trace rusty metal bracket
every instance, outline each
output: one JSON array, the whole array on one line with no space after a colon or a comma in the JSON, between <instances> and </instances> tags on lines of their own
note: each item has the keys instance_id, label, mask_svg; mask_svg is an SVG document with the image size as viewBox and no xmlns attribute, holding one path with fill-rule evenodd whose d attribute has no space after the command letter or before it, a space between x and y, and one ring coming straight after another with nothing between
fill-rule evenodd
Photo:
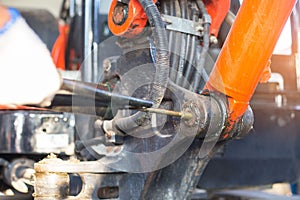
<instances>
[{"instance_id":1,"label":"rusty metal bracket","mask_svg":"<svg viewBox=\"0 0 300 200\"><path fill-rule=\"evenodd\" d=\"M191 20L183 19L185 18L176 17L168 15L162 14L162 18L163 20L166 24L166 29L169 30L180 32L197 36L199 36L200 37L204 35L201 33L203 30L203 25L202 27L203 22L202 21L196 22Z\"/></svg>"}]
</instances>

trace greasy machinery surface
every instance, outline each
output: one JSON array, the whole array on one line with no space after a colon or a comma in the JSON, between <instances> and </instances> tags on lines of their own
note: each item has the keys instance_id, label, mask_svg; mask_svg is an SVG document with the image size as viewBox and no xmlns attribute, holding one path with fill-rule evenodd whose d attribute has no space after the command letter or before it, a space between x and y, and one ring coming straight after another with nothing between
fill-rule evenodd
<instances>
[{"instance_id":1,"label":"greasy machinery surface","mask_svg":"<svg viewBox=\"0 0 300 200\"><path fill-rule=\"evenodd\" d=\"M268 76L268 61L285 22L290 14L296 1L275 2L269 0L257 1L245 1L224 44L216 62L208 55L217 40L219 28L229 8L229 1L171 0L152 1L148 0L112 1L107 24L118 37L104 42L102 48L94 34L92 40L83 40L82 58L89 57L84 61L81 69L83 81L101 83L97 85L65 80L63 88L75 94L68 96L56 96L51 109L65 111L67 97L72 111L89 115L75 115L76 140L75 148L78 157L85 161L74 159L64 161L52 155L36 164L35 168L34 199L190 199L209 160L227 141L246 135L253 126L253 115L249 102L259 81ZM85 0L83 4L83 38L87 39L90 32L98 31L95 25L89 26L90 21L97 22L90 15L100 2ZM105 51L113 42L117 42L120 53L106 59L102 66L97 52ZM69 174L78 175L81 179L81 184L69 178ZM86 47L93 47L98 49L88 57ZM72 197L68 191L76 187L80 188ZM120 99L127 99L127 104L120 103ZM98 73L103 69L103 74Z\"/></svg>"}]
</instances>

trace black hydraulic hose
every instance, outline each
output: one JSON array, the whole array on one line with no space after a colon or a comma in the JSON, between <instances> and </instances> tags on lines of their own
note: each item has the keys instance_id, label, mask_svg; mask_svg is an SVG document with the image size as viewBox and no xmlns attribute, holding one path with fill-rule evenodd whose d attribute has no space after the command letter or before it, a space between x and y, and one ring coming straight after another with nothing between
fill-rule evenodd
<instances>
[{"instance_id":1,"label":"black hydraulic hose","mask_svg":"<svg viewBox=\"0 0 300 200\"><path fill-rule=\"evenodd\" d=\"M143 7L149 20L150 25L154 28L153 31L153 35L154 41L156 45L156 71L152 88L150 94L150 98L154 103L153 107L158 108L163 98L168 84L169 76L169 65L170 61L169 57L168 42L167 35L164 22L162 20L160 13L158 9L152 0L139 0Z\"/></svg>"},{"instance_id":2,"label":"black hydraulic hose","mask_svg":"<svg viewBox=\"0 0 300 200\"><path fill-rule=\"evenodd\" d=\"M162 12L164 14L173 16L174 14L174 7L172 3L170 3L174 1L172 0L165 0L161 2ZM170 41L174 40L173 39L174 35L174 31L167 31L168 36L169 40L169 50L174 49L174 43ZM171 72L170 73L170 79L172 76L172 68L170 68ZM170 62L170 66L172 64L171 60Z\"/></svg>"},{"instance_id":3,"label":"black hydraulic hose","mask_svg":"<svg viewBox=\"0 0 300 200\"><path fill-rule=\"evenodd\" d=\"M139 0L148 18L149 23L152 28L152 34L156 50L156 62L155 64L156 70L150 93L150 100L153 101L153 108L158 108L163 98L168 84L169 76L169 68L170 60L169 56L167 32L166 33L165 25L162 19L159 11L157 7L152 0ZM146 115L143 113L139 112L132 116L125 118L115 120L115 125L123 131L129 130L138 126L143 123Z\"/></svg>"},{"instance_id":4,"label":"black hydraulic hose","mask_svg":"<svg viewBox=\"0 0 300 200\"><path fill-rule=\"evenodd\" d=\"M191 55L193 55L194 51L191 51L192 44L193 38L192 40L193 36L194 35L188 34L187 33L186 46L185 53L186 51L185 58L185 64L183 72L183 78L184 78L181 83L180 86L186 88L187 90L188 80L185 75L186 73L187 68L190 62L192 62L192 60L190 60ZM190 9L187 8L189 7L188 5L186 6L187 18L189 20L193 20L192 13L191 15Z\"/></svg>"},{"instance_id":5,"label":"black hydraulic hose","mask_svg":"<svg viewBox=\"0 0 300 200\"><path fill-rule=\"evenodd\" d=\"M176 79L179 63L180 50L182 45L181 36L182 35L180 32L176 32L170 31L174 33L175 39L174 41L172 37L172 40L168 39L172 42L170 43L174 43L174 46L171 48L170 49L172 53L172 59L171 57L172 62L170 78L174 83L176 80ZM171 6L171 10L176 9L174 10L176 11L171 14L172 16L181 17L180 9L179 8L179 4L178 0L173 0L170 5Z\"/></svg>"},{"instance_id":6,"label":"black hydraulic hose","mask_svg":"<svg viewBox=\"0 0 300 200\"><path fill-rule=\"evenodd\" d=\"M202 0L197 0L196 2L202 14L203 21L204 27L204 32L202 49L201 50L199 60L197 61L197 65L196 67L197 71L195 74L194 80L193 84L192 89L193 92L197 92L200 82L200 77L203 72L205 64L207 53L209 48L210 40L210 30L211 18L206 9L205 5Z\"/></svg>"},{"instance_id":7,"label":"black hydraulic hose","mask_svg":"<svg viewBox=\"0 0 300 200\"><path fill-rule=\"evenodd\" d=\"M196 36L191 36L191 47L189 49L189 56L187 60L188 61L187 64L184 76L185 76L186 80L190 81L190 83L192 83L190 79L191 79L191 76L194 64L194 60L196 52ZM195 21L197 20L197 16L198 12L194 9L192 11L192 20ZM187 89L188 89L188 83L185 83L186 84L182 86Z\"/></svg>"},{"instance_id":8,"label":"black hydraulic hose","mask_svg":"<svg viewBox=\"0 0 300 200\"><path fill-rule=\"evenodd\" d=\"M190 55L194 53L194 51L191 51L191 46L193 45L192 43L192 39L193 35L189 34L185 34L186 36L186 47L184 51L185 52L184 63L184 67L182 73L182 79L179 85L182 87L188 83L188 81L185 76L186 67L189 62ZM187 0L183 1L185 2L186 18L186 19L191 20L192 20L192 17L190 7L190 2Z\"/></svg>"},{"instance_id":9,"label":"black hydraulic hose","mask_svg":"<svg viewBox=\"0 0 300 200\"><path fill-rule=\"evenodd\" d=\"M169 15L173 16L174 15L174 11L173 0L166 0L161 2L163 6L163 13ZM173 49L174 43L170 41L172 41L174 36L174 31L169 31L168 36L169 34L169 47L170 50ZM170 70L172 70L171 68ZM172 71L171 72L172 74Z\"/></svg>"},{"instance_id":10,"label":"black hydraulic hose","mask_svg":"<svg viewBox=\"0 0 300 200\"><path fill-rule=\"evenodd\" d=\"M234 13L230 11L229 10L225 18L225 22L231 27L232 26L234 22L236 17Z\"/></svg>"},{"instance_id":11,"label":"black hydraulic hose","mask_svg":"<svg viewBox=\"0 0 300 200\"><path fill-rule=\"evenodd\" d=\"M165 0L161 2L162 8L163 15L164 14L169 15L174 15L174 10L173 6L170 6L174 4L169 3L172 1L173 3L173 0L169 1L171 0ZM167 31L168 37L169 38L169 50L174 49L174 43L170 41L172 41L174 36L174 31ZM171 79L172 72L172 68L170 68L171 72L169 73L171 74L170 77ZM170 62L170 66L172 64L171 60Z\"/></svg>"},{"instance_id":12,"label":"black hydraulic hose","mask_svg":"<svg viewBox=\"0 0 300 200\"><path fill-rule=\"evenodd\" d=\"M175 83L181 86L183 78L183 73L184 67L186 60L186 52L187 38L187 34L183 33L181 33L181 45L179 57L179 60ZM183 19L187 19L187 10L186 12L187 4L187 0L180 0L179 2L181 13L181 15Z\"/></svg>"}]
</instances>

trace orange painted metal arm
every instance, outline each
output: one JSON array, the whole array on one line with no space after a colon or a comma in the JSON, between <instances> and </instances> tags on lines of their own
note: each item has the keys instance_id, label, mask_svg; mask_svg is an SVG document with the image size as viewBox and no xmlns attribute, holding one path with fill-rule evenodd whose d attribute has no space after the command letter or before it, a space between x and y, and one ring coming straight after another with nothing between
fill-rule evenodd
<instances>
[{"instance_id":1,"label":"orange painted metal arm","mask_svg":"<svg viewBox=\"0 0 300 200\"><path fill-rule=\"evenodd\" d=\"M206 89L210 91L217 91L225 94L228 98L229 122L231 125L238 121L247 109L249 102L271 56L276 43L285 24L295 4L296 0L244 0L239 12L217 60L213 70L206 85Z\"/></svg>"},{"instance_id":2,"label":"orange painted metal arm","mask_svg":"<svg viewBox=\"0 0 300 200\"><path fill-rule=\"evenodd\" d=\"M68 39L69 29L69 25L64 24L60 24L59 27L59 31L60 33L53 46L52 50L51 55L56 66L59 69L65 70L66 69L65 62L65 56L67 43Z\"/></svg>"},{"instance_id":3,"label":"orange painted metal arm","mask_svg":"<svg viewBox=\"0 0 300 200\"><path fill-rule=\"evenodd\" d=\"M205 5L209 15L211 16L212 20L210 28L210 31L211 35L218 36L218 33L221 25L224 20L224 19L230 8L230 0L204 0Z\"/></svg>"},{"instance_id":4,"label":"orange painted metal arm","mask_svg":"<svg viewBox=\"0 0 300 200\"><path fill-rule=\"evenodd\" d=\"M131 0L127 3L123 3L117 0L113 0L111 4L110 9L108 15L108 25L111 31L114 35L128 37L130 38L141 33L146 25L148 19L146 14L142 7L142 6L138 0ZM155 4L158 0L152 0Z\"/></svg>"}]
</instances>

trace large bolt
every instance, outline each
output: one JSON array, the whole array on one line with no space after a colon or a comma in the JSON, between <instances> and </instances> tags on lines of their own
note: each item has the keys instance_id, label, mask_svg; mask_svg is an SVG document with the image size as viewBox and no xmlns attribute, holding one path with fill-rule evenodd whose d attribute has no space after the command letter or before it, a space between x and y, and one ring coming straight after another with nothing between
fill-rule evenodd
<instances>
[{"instance_id":1,"label":"large bolt","mask_svg":"<svg viewBox=\"0 0 300 200\"><path fill-rule=\"evenodd\" d=\"M113 13L113 22L117 25L123 25L125 22L128 16L128 6L127 4L119 3L115 6Z\"/></svg>"},{"instance_id":2,"label":"large bolt","mask_svg":"<svg viewBox=\"0 0 300 200\"><path fill-rule=\"evenodd\" d=\"M198 107L196 103L192 101L190 101L186 103L183 106L183 113L189 113L190 116L187 120L186 118L184 122L187 126L195 126L199 125L200 121L200 112Z\"/></svg>"}]
</instances>

